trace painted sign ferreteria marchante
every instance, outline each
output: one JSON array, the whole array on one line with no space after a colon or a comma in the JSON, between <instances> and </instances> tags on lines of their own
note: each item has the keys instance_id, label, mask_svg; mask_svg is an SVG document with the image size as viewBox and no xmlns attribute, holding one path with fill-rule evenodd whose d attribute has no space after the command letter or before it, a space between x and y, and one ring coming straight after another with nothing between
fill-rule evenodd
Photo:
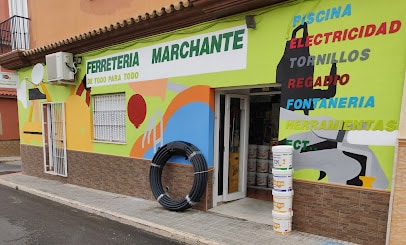
<instances>
[{"instance_id":1,"label":"painted sign ferreteria marchante","mask_svg":"<svg viewBox=\"0 0 406 245\"><path fill-rule=\"evenodd\" d=\"M174 41L146 47L89 60L86 62L87 82L88 86L101 86L120 83L158 79L174 76L181 76L223 71L241 69L245 68L246 64L247 42L247 33L245 25L237 27L182 39ZM226 65L220 66L216 65L217 62L221 62Z\"/></svg>"}]
</instances>

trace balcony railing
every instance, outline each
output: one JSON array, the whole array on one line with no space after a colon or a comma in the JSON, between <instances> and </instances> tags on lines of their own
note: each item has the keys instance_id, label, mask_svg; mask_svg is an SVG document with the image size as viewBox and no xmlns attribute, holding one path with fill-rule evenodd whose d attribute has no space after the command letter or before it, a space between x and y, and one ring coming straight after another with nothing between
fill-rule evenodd
<instances>
[{"instance_id":1,"label":"balcony railing","mask_svg":"<svg viewBox=\"0 0 406 245\"><path fill-rule=\"evenodd\" d=\"M30 41L29 32L29 19L25 17L15 15L4 21L0 22L0 55L10 52L14 50L29 50L29 39Z\"/></svg>"}]
</instances>

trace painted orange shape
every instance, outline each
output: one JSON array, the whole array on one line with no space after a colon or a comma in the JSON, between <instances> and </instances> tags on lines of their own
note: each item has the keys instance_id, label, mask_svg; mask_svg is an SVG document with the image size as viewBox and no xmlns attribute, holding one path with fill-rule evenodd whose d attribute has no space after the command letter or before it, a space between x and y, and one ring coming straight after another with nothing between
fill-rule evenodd
<instances>
[{"instance_id":1,"label":"painted orange shape","mask_svg":"<svg viewBox=\"0 0 406 245\"><path fill-rule=\"evenodd\" d=\"M145 97L146 96L156 96L160 97L162 101L164 101L168 79L166 78L164 79L160 79L152 80L137 82L129 83L130 88L137 93L140 94Z\"/></svg>"}]
</instances>

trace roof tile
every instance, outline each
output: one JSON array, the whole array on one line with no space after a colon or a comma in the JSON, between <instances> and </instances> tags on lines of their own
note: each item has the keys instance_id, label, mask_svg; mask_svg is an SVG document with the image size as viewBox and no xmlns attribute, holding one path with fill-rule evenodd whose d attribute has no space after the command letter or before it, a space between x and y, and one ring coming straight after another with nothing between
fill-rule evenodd
<instances>
[{"instance_id":1,"label":"roof tile","mask_svg":"<svg viewBox=\"0 0 406 245\"><path fill-rule=\"evenodd\" d=\"M8 88L0 88L0 96L7 96L16 97L17 95L17 93L16 89Z\"/></svg>"}]
</instances>

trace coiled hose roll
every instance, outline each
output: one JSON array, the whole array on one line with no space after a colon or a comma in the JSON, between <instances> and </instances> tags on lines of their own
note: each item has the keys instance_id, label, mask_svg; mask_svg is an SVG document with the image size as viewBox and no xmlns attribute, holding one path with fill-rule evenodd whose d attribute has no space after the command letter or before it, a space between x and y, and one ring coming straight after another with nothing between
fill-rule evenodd
<instances>
[{"instance_id":1,"label":"coiled hose roll","mask_svg":"<svg viewBox=\"0 0 406 245\"><path fill-rule=\"evenodd\" d=\"M191 207L199 201L205 190L208 179L208 169L207 164L202 154L198 148L192 144L181 141L173 141L161 147L154 156L151 163L149 175L150 185L153 195L162 206L171 211L182 211ZM163 168L169 159L175 155L179 155L184 156L192 163L194 171L194 179L192 187L189 193L182 199L178 199L176 200L169 197L165 192L161 180Z\"/></svg>"}]
</instances>

